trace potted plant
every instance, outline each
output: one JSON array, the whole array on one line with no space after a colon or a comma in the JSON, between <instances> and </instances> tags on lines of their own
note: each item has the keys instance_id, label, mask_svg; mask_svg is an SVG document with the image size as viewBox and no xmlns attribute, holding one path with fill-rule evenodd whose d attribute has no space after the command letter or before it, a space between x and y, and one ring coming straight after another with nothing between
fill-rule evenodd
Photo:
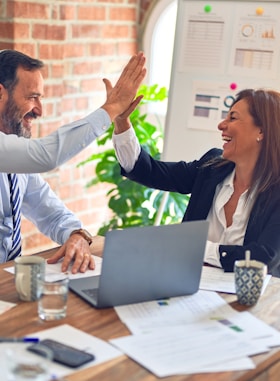
<instances>
[{"instance_id":1,"label":"potted plant","mask_svg":"<svg viewBox=\"0 0 280 381\"><path fill-rule=\"evenodd\" d=\"M162 204L162 199L165 192L148 188L123 177L120 174L120 167L115 155L115 152L111 144L111 140L113 131L113 123L110 128L97 141L97 146L105 146L102 152L91 155L89 158L79 164L79 166L85 165L89 162L96 161L96 176L85 186L89 187L101 182L112 184L107 194L109 198L108 205L112 212L110 220L105 222L100 228L97 234L101 235L105 235L108 230L127 227L151 225L155 224L157 216L157 212ZM155 125L148 121L148 114L142 111L145 105L150 102L157 102L162 101L168 97L166 88L158 88L158 85L146 86L148 85L142 85L139 91L144 97L138 106L131 115L130 119L140 143L154 158L160 159L163 143L164 135L163 128L159 122ZM188 199L185 195L181 195L177 193L169 193L167 200L164 205L160 223L163 224L180 222L184 213Z\"/></svg>"}]
</instances>

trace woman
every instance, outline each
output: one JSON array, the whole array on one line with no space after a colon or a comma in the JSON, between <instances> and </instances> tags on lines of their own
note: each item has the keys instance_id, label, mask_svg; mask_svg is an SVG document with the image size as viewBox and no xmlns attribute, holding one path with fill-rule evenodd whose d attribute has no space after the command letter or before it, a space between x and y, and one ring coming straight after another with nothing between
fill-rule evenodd
<instances>
[{"instance_id":1,"label":"woman","mask_svg":"<svg viewBox=\"0 0 280 381\"><path fill-rule=\"evenodd\" d=\"M115 132L113 140L117 156L122 167L121 174L146 186L167 191L191 194L191 196L183 221L207 219L209 223L209 231L205 254L205 262L221 267L226 271L233 271L235 259L245 259L245 250L251 250L251 258L267 263L270 274L280 277L280 93L272 90L256 90L246 89L238 94L226 117L218 126L224 141L223 150L212 149L199 160L191 162L164 162L155 160L141 149L127 118L132 110L131 108L115 120Z\"/></svg>"}]
</instances>

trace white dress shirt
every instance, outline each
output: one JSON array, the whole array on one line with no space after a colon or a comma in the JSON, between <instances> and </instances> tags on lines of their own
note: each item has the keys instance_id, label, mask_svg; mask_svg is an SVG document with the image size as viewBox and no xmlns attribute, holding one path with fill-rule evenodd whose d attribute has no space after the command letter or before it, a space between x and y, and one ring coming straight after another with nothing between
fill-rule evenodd
<instances>
[{"instance_id":1,"label":"white dress shirt","mask_svg":"<svg viewBox=\"0 0 280 381\"><path fill-rule=\"evenodd\" d=\"M247 198L247 190L240 196L236 210L233 217L233 221L231 226L227 227L225 218L224 207L230 198L233 192L233 182L235 170L217 186L212 206L209 212L207 219L209 222L209 229L204 258L205 262L222 268L220 261L219 245L242 245L250 213L255 197L255 192L251 192ZM113 133L113 143L119 163L128 173L132 170L137 160L141 149L133 127L122 133L117 135Z\"/></svg>"},{"instance_id":2,"label":"white dress shirt","mask_svg":"<svg viewBox=\"0 0 280 381\"><path fill-rule=\"evenodd\" d=\"M228 245L243 245L244 238L249 217L255 198L255 192L253 191L247 196L248 190L245 191L240 197L235 211L233 217L232 224L227 228L226 223L224 208L225 205L229 200L233 193L234 189L233 182L235 173L235 169L230 175L225 178L223 182L217 185L212 205L207 218L209 222L208 240L207 241L204 260L208 263L216 266L221 267L219 249L219 244Z\"/></svg>"},{"instance_id":3,"label":"white dress shirt","mask_svg":"<svg viewBox=\"0 0 280 381\"><path fill-rule=\"evenodd\" d=\"M20 195L20 203L21 211L24 216L35 224L41 232L56 242L61 245L68 239L70 234L73 230L81 228L81 223L77 217L70 211L51 189L46 181L38 174L18 174L18 180ZM12 209L10 203L10 192L8 178L6 173L0 173L0 189L1 193L0 198L0 263L5 262L12 245L13 223Z\"/></svg>"},{"instance_id":4,"label":"white dress shirt","mask_svg":"<svg viewBox=\"0 0 280 381\"><path fill-rule=\"evenodd\" d=\"M111 123L110 117L104 109L99 109L84 118L61 127L51 134L42 138L27 139L13 134L7 135L0 131L0 171L8 173L42 173L53 169L67 161L81 151L107 130Z\"/></svg>"}]
</instances>

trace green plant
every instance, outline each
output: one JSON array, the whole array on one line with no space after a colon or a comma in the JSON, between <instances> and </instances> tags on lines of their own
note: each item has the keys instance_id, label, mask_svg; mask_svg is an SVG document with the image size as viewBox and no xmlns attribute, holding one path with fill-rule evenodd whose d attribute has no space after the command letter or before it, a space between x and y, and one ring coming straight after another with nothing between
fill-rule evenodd
<instances>
[{"instance_id":1,"label":"green plant","mask_svg":"<svg viewBox=\"0 0 280 381\"><path fill-rule=\"evenodd\" d=\"M105 146L104 151L92 155L87 159L78 165L81 166L93 161L97 162L96 167L96 176L85 186L89 187L101 182L112 184L107 194L109 198L108 207L112 210L111 219L102 226L97 233L104 236L108 230L135 226L154 225L157 216L157 212L161 205L162 199L164 192L148 188L125 178L120 175L120 167L116 158L114 149L112 148L111 141L113 130L112 124L105 134L98 138L97 142L98 146ZM164 136L162 127L159 121L157 126L147 121L147 113L140 113L144 105L150 102L157 102L162 101L167 98L167 92L166 88L162 88L158 89L158 85L148 86L142 85L138 93L144 95L141 102L131 115L130 119L140 143L144 149L150 153L155 159L160 159L161 150ZM185 195L170 192L162 212L161 224L174 223L181 221L188 199Z\"/></svg>"}]
</instances>

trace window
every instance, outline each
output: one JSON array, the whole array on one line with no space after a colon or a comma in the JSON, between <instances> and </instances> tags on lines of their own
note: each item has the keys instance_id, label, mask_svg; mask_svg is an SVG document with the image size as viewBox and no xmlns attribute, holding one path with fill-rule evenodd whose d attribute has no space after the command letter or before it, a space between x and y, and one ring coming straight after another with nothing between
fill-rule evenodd
<instances>
[{"instance_id":1,"label":"window","mask_svg":"<svg viewBox=\"0 0 280 381\"><path fill-rule=\"evenodd\" d=\"M173 49L175 29L176 22L177 4L177 0L158 0L155 6L152 10L144 30L143 39L143 49L147 57L147 65L148 69L147 82L150 85L157 84L161 87L169 88L170 77L171 73ZM167 109L167 101L156 104L149 105L149 112L164 116L165 116Z\"/></svg>"}]
</instances>

